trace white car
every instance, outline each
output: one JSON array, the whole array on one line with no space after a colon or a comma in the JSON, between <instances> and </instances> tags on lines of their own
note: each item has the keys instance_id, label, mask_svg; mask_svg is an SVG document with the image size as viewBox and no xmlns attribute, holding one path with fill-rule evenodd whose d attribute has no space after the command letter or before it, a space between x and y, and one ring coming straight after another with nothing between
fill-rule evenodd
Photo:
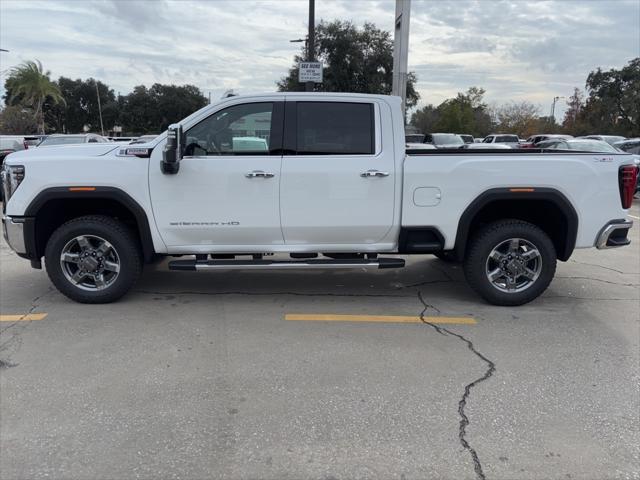
<instances>
[{"instance_id":1,"label":"white car","mask_svg":"<svg viewBox=\"0 0 640 480\"><path fill-rule=\"evenodd\" d=\"M491 134L484 138L483 141L484 144L502 144L507 145L511 148L520 148L520 140L517 135L503 134Z\"/></svg>"},{"instance_id":2,"label":"white car","mask_svg":"<svg viewBox=\"0 0 640 480\"><path fill-rule=\"evenodd\" d=\"M356 269L402 268L406 260L398 255L430 254L462 260L467 281L485 300L498 305L519 305L537 298L553 279L557 260L568 261L575 248L608 248L629 245L627 216L635 189L637 169L630 154L539 151L438 149L413 153L406 148L401 100L397 97L357 94L280 92L262 95L235 96L207 106L174 125L150 143L138 145L89 144L12 153L5 162L2 174L6 201L2 229L11 248L39 269L44 256L48 276L61 293L81 303L103 303L117 300L129 291L140 275L143 263L160 256L194 256L168 262L170 270L192 271L246 269ZM291 259L275 260L266 254L289 254ZM266 140L245 143L246 137Z\"/></svg>"},{"instance_id":3,"label":"white car","mask_svg":"<svg viewBox=\"0 0 640 480\"><path fill-rule=\"evenodd\" d=\"M38 148L43 147L78 144L89 143L108 143L109 139L96 134L89 133L87 134L54 134L46 136L37 146Z\"/></svg>"},{"instance_id":4,"label":"white car","mask_svg":"<svg viewBox=\"0 0 640 480\"><path fill-rule=\"evenodd\" d=\"M409 150L435 150L436 148L435 146L431 144L421 143L406 143L406 149Z\"/></svg>"},{"instance_id":5,"label":"white car","mask_svg":"<svg viewBox=\"0 0 640 480\"><path fill-rule=\"evenodd\" d=\"M496 150L505 149L509 150L512 148L509 144L495 143L475 143L471 144L466 144L460 148L466 149L477 150Z\"/></svg>"}]
</instances>

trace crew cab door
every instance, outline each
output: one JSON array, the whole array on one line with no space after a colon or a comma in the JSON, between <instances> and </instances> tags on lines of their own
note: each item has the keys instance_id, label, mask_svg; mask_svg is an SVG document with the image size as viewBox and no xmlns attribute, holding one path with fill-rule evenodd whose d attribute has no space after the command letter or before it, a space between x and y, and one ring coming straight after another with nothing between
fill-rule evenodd
<instances>
[{"instance_id":1,"label":"crew cab door","mask_svg":"<svg viewBox=\"0 0 640 480\"><path fill-rule=\"evenodd\" d=\"M279 187L281 164L282 125L284 104L281 96L271 101L244 103L240 100L213 113L196 124L184 130L184 154L177 174L169 175L161 173L158 160L150 163L150 189L154 215L157 226L170 252L237 251L239 246L283 244L279 207ZM151 160L160 158L162 149L157 147Z\"/></svg>"},{"instance_id":2,"label":"crew cab door","mask_svg":"<svg viewBox=\"0 0 640 480\"><path fill-rule=\"evenodd\" d=\"M395 169L391 114L381 115L381 109L389 107L364 97L343 98L345 97L318 97L311 102L308 97L288 97L285 106L285 134L281 189L281 215L284 238L287 245L371 245L381 242L392 228L394 215ZM389 135L384 149L381 136L383 118Z\"/></svg>"}]
</instances>

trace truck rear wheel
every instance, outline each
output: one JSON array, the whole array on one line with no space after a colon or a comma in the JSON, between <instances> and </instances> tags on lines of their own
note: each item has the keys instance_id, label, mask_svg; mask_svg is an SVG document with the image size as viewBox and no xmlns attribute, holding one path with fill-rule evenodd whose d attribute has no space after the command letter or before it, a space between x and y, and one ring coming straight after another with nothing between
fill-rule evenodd
<instances>
[{"instance_id":1,"label":"truck rear wheel","mask_svg":"<svg viewBox=\"0 0 640 480\"><path fill-rule=\"evenodd\" d=\"M49 239L45 252L45 262L48 276L59 291L69 298L81 303L108 303L117 300L127 293L139 277L142 267L141 254L136 240L127 227L117 220L104 216L84 216L69 221L58 228Z\"/></svg>"},{"instance_id":2,"label":"truck rear wheel","mask_svg":"<svg viewBox=\"0 0 640 480\"><path fill-rule=\"evenodd\" d=\"M464 262L464 272L469 285L486 300L494 305L511 306L522 305L533 300L546 290L554 276L556 267L556 253L553 243L547 234L537 226L520 220L505 220L492 223L478 231L471 240Z\"/></svg>"}]
</instances>

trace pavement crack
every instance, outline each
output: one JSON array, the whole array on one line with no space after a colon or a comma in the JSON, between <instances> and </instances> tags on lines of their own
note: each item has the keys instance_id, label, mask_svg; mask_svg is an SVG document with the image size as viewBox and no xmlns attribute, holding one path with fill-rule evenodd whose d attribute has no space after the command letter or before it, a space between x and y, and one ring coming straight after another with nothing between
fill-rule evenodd
<instances>
[{"instance_id":1,"label":"pavement crack","mask_svg":"<svg viewBox=\"0 0 640 480\"><path fill-rule=\"evenodd\" d=\"M24 318L33 313L39 306L39 301L54 290L50 286L49 289L44 293L33 298L31 302L31 306L25 314L21 315L19 319L11 323L6 327L0 330L0 339L10 329L11 329L20 323L21 328L13 333L9 339L0 342L0 356L5 357L0 359L0 369L3 369L16 366L18 365L11 361L11 357L20 349L22 342L21 336L20 336L31 322L32 321L24 321Z\"/></svg>"},{"instance_id":2,"label":"pavement crack","mask_svg":"<svg viewBox=\"0 0 640 480\"><path fill-rule=\"evenodd\" d=\"M420 282L413 284L403 285L399 287L397 289L415 288L426 285L434 284L447 283L455 283L455 281L450 279L447 279L443 280L425 280L427 281Z\"/></svg>"},{"instance_id":3,"label":"pavement crack","mask_svg":"<svg viewBox=\"0 0 640 480\"><path fill-rule=\"evenodd\" d=\"M555 278L567 279L571 279L588 280L600 282L620 286L640 286L640 284L636 283L623 283L617 282L601 279L591 277L577 276L556 276Z\"/></svg>"},{"instance_id":4,"label":"pavement crack","mask_svg":"<svg viewBox=\"0 0 640 480\"><path fill-rule=\"evenodd\" d=\"M638 272L626 272L613 268L597 264L582 262L571 259L570 261L571 263L575 263L580 265L584 265L598 267L607 270L615 272L626 275L633 274L638 274Z\"/></svg>"},{"instance_id":5,"label":"pavement crack","mask_svg":"<svg viewBox=\"0 0 640 480\"><path fill-rule=\"evenodd\" d=\"M465 343L470 351L488 366L484 374L464 387L464 392L458 404L458 411L460 418L458 437L461 444L465 450L469 451L473 461L475 474L478 480L485 480L486 477L483 471L481 462L475 449L472 447L467 439L467 434L466 429L470 422L465 410L472 389L492 376L496 370L495 363L489 359L477 350L472 342L462 335L456 333L446 328L427 321L425 317L426 312L431 309L440 314L440 310L425 301L421 293L422 292L418 292L418 299L424 307L420 314L420 318L424 324L428 325L444 336L453 336Z\"/></svg>"}]
</instances>

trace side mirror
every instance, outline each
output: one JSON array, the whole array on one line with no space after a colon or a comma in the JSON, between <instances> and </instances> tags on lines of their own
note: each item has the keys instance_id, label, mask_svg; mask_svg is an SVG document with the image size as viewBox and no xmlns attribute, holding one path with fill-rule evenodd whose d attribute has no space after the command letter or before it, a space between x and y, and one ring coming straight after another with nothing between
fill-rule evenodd
<instances>
[{"instance_id":1,"label":"side mirror","mask_svg":"<svg viewBox=\"0 0 640 480\"><path fill-rule=\"evenodd\" d=\"M163 151L163 159L161 163L161 171L165 174L177 174L179 170L179 163L182 157L182 127L178 124L173 124L168 127L166 144Z\"/></svg>"}]
</instances>

